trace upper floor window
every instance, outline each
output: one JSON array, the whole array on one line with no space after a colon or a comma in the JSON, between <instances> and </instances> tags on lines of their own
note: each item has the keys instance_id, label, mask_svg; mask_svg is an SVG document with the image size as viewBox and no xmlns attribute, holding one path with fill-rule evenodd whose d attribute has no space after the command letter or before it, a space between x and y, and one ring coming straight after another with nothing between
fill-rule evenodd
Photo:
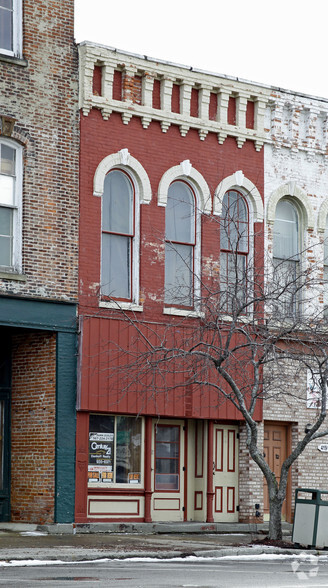
<instances>
[{"instance_id":1,"label":"upper floor window","mask_svg":"<svg viewBox=\"0 0 328 588\"><path fill-rule=\"evenodd\" d=\"M21 151L20 147L9 140L2 139L0 142L0 265L3 269L20 271L21 267L21 229Z\"/></svg>"},{"instance_id":2,"label":"upper floor window","mask_svg":"<svg viewBox=\"0 0 328 588\"><path fill-rule=\"evenodd\" d=\"M133 183L127 173L119 169L114 169L108 173L105 179L102 203L102 247L101 270L101 290L103 295L118 299L132 300L133 296L132 278L133 270L135 223L135 192Z\"/></svg>"},{"instance_id":3,"label":"upper floor window","mask_svg":"<svg viewBox=\"0 0 328 588\"><path fill-rule=\"evenodd\" d=\"M324 237L324 271L323 275L324 281L324 315L327 319L328 317L328 217L327 215Z\"/></svg>"},{"instance_id":4,"label":"upper floor window","mask_svg":"<svg viewBox=\"0 0 328 588\"><path fill-rule=\"evenodd\" d=\"M170 185L168 192L165 220L165 296L164 300L166 304L184 307L192 307L194 303L194 272L196 233L195 196L190 186L185 181L177 180Z\"/></svg>"},{"instance_id":5,"label":"upper floor window","mask_svg":"<svg viewBox=\"0 0 328 588\"><path fill-rule=\"evenodd\" d=\"M21 0L0 0L0 53L12 56L21 57L22 37L22 11Z\"/></svg>"},{"instance_id":6,"label":"upper floor window","mask_svg":"<svg viewBox=\"0 0 328 588\"><path fill-rule=\"evenodd\" d=\"M289 199L282 199L277 203L273 232L273 253L274 275L274 282L277 304L277 309L285 316L295 316L298 307L299 299L299 287L298 282L300 274L300 247L299 216L296 206Z\"/></svg>"},{"instance_id":7,"label":"upper floor window","mask_svg":"<svg viewBox=\"0 0 328 588\"><path fill-rule=\"evenodd\" d=\"M220 246L221 250L220 257L220 268L221 294L223 302L223 307L229 312L239 310L244 306L247 300L246 296L247 286L247 266L249 251L249 215L247 202L241 193L235 190L229 190L224 196L222 206L222 218Z\"/></svg>"}]
</instances>

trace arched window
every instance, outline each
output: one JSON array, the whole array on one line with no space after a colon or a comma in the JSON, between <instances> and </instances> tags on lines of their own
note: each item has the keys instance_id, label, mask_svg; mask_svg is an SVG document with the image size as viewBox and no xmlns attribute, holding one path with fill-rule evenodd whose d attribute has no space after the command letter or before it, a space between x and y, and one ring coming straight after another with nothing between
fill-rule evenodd
<instances>
[{"instance_id":1,"label":"arched window","mask_svg":"<svg viewBox=\"0 0 328 588\"><path fill-rule=\"evenodd\" d=\"M21 200L22 166L21 147L16 144L12 141L5 139L0 140L0 265L3 269L17 272L21 270Z\"/></svg>"},{"instance_id":2,"label":"arched window","mask_svg":"<svg viewBox=\"0 0 328 588\"><path fill-rule=\"evenodd\" d=\"M132 278L133 244L135 227L134 210L135 191L133 183L127 173L119 169L114 169L107 174L104 184L104 191L102 201L102 249L101 272L101 287L102 295L117 299L132 300Z\"/></svg>"},{"instance_id":3,"label":"arched window","mask_svg":"<svg viewBox=\"0 0 328 588\"><path fill-rule=\"evenodd\" d=\"M295 205L289 199L282 199L277 203L273 232L273 249L274 281L276 286L278 307L280 312L285 316L295 316L298 306L298 281L300 273L300 249L299 216L298 211Z\"/></svg>"},{"instance_id":4,"label":"arched window","mask_svg":"<svg viewBox=\"0 0 328 588\"><path fill-rule=\"evenodd\" d=\"M165 221L165 303L167 304L185 307L192 307L194 302L194 253L196 238L195 213L195 196L190 186L185 181L177 180L170 185L168 192Z\"/></svg>"},{"instance_id":5,"label":"arched window","mask_svg":"<svg viewBox=\"0 0 328 588\"><path fill-rule=\"evenodd\" d=\"M324 314L325 318L328 318L328 215L326 219L326 224L324 236L324 276L323 274L324 280Z\"/></svg>"},{"instance_id":6,"label":"arched window","mask_svg":"<svg viewBox=\"0 0 328 588\"><path fill-rule=\"evenodd\" d=\"M222 218L220 242L221 253L220 256L220 269L221 293L223 304L227 311L237 310L241 310L246 303L247 277L247 264L249 252L249 215L247 203L245 199L241 193L235 190L229 190L224 196L222 206Z\"/></svg>"}]
</instances>

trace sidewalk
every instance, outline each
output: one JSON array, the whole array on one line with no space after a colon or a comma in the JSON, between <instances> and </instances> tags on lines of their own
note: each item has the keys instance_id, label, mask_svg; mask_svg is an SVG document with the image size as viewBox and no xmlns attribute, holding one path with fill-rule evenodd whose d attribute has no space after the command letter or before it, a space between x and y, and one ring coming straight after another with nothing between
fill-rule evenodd
<instances>
[{"instance_id":1,"label":"sidewalk","mask_svg":"<svg viewBox=\"0 0 328 588\"><path fill-rule=\"evenodd\" d=\"M283 547L284 548L273 547L256 543L264 538L267 525L210 525L194 523L180 525L170 524L127 524L123 530L121 524L103 524L77 525L74 530L73 525L47 525L43 526L5 523L0 523L0 561L24 560L28 559L39 560L81 561L88 560L140 557L165 558L194 556L201 557L213 557L270 554L292 555L301 553L299 549ZM285 541L290 540L291 525L284 528ZM315 549L306 553L319 553ZM325 550L319 554L328 554ZM68 532L70 526L73 532Z\"/></svg>"}]
</instances>

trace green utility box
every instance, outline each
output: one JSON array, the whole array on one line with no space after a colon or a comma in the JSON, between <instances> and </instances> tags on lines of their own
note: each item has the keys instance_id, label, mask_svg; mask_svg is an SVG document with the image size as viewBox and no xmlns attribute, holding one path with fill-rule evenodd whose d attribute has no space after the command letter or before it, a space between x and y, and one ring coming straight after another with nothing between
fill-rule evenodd
<instances>
[{"instance_id":1,"label":"green utility box","mask_svg":"<svg viewBox=\"0 0 328 588\"><path fill-rule=\"evenodd\" d=\"M298 488L295 494L295 509L292 538L292 542L302 545L311 547L322 548L328 546L328 491L324 491L316 489Z\"/></svg>"}]
</instances>

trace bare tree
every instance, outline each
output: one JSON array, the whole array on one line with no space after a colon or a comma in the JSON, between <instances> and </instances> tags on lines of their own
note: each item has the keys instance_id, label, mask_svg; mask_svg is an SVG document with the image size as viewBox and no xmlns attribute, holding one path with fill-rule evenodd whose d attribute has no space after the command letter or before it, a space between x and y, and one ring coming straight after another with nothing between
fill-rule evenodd
<instances>
[{"instance_id":1,"label":"bare tree","mask_svg":"<svg viewBox=\"0 0 328 588\"><path fill-rule=\"evenodd\" d=\"M117 347L121 367L113 367L113 371L121 370L121 381L125 380L124 390L137 385L155 397L173 387L184 394L186 390L215 390L218 405L228 401L240 412L245 422L247 434L247 447L251 457L260 469L267 482L270 510L269 538L277 541L282 537L281 514L290 468L311 441L328 434L328 428L322 427L326 417L328 360L328 351L326 322L318 300L322 291L318 269L315 265L310 269L303 270L296 266L293 258L270 261L254 255L246 260L244 242L245 237L240 223L233 228L221 227L221 242L227 242L220 259L220 272L209 272L201 278L194 276L193 291L186 296L186 284L180 284L177 276L175 291L169 295L178 306L181 291L181 307L185 306L188 297L193 299L198 316L173 317L159 328L148 324L122 311L122 318L132 325L135 332L134 340L128 349ZM279 482L265 459L258 437L261 403L284 401L296 396L306 406L306 391L295 392L290 384L292 371L296 374L310 371L317 386L317 408L314 421L309 429L296 443L282 465ZM188 263L182 256L180 260L182 265Z\"/></svg>"}]
</instances>

